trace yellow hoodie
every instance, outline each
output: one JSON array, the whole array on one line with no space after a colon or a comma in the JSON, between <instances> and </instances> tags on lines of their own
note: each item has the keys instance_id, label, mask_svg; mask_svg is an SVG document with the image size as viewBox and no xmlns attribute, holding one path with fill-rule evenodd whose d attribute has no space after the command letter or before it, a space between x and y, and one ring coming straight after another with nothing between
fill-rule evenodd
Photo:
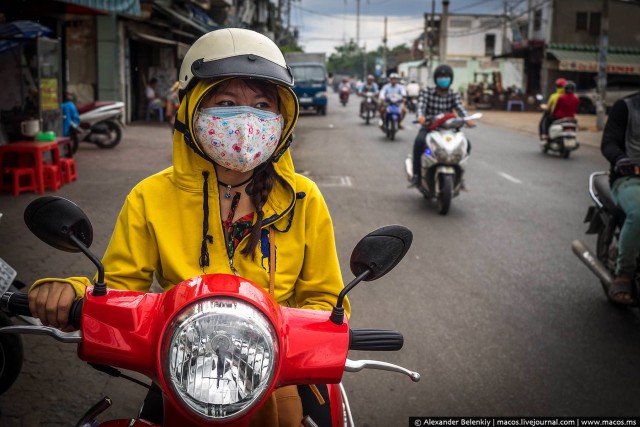
<instances>
[{"instance_id":1,"label":"yellow hoodie","mask_svg":"<svg viewBox=\"0 0 640 427\"><path fill-rule=\"evenodd\" d=\"M103 259L106 286L113 288L147 292L154 276L165 291L182 281L202 274L219 273L238 274L269 290L269 228L275 229L275 280L274 297L279 304L300 308L331 310L343 285L336 249L332 222L325 202L316 184L307 178L295 173L289 149L274 164L276 173L287 181L285 187L277 181L263 208L264 216L261 240L252 259L241 254L249 239L248 235L241 241L230 261L226 251L219 205L219 189L213 164L197 154L187 145L183 134L176 131L173 138L173 166L145 179L135 186L127 197L118 218L109 244ZM290 89L279 85L280 109L286 123L277 152L281 149L291 134L298 117L298 105ZM177 117L192 128L194 113L203 96L215 83L200 81L182 100ZM199 262L203 237L203 188L204 184L203 171L208 171L208 233L213 239L207 246L210 259L209 266L201 268ZM68 282L73 286L78 296L83 296L86 288L92 284L86 277L74 277L66 279L41 279L33 286L52 281ZM345 299L345 311L349 313L349 302Z\"/></svg>"}]
</instances>

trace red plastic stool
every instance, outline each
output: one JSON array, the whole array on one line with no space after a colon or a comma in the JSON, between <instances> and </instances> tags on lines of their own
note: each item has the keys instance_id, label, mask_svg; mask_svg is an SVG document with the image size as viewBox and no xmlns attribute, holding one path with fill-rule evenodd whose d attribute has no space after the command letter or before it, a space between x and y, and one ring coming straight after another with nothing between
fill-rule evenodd
<instances>
[{"instance_id":1,"label":"red plastic stool","mask_svg":"<svg viewBox=\"0 0 640 427\"><path fill-rule=\"evenodd\" d=\"M62 176L64 183L69 183L77 179L77 176L75 159L71 158L61 158L60 161Z\"/></svg>"},{"instance_id":2,"label":"red plastic stool","mask_svg":"<svg viewBox=\"0 0 640 427\"><path fill-rule=\"evenodd\" d=\"M32 191L37 192L37 187L35 169L26 167L22 168L17 167L13 168L4 168L2 176L2 190L10 190L15 197L23 191ZM5 177L10 174L11 183L5 183ZM24 184L22 182L24 181L28 181Z\"/></svg>"},{"instance_id":3,"label":"red plastic stool","mask_svg":"<svg viewBox=\"0 0 640 427\"><path fill-rule=\"evenodd\" d=\"M49 188L54 191L57 191L62 185L62 175L61 171L57 165L45 164L43 166L43 178L44 188Z\"/></svg>"}]
</instances>

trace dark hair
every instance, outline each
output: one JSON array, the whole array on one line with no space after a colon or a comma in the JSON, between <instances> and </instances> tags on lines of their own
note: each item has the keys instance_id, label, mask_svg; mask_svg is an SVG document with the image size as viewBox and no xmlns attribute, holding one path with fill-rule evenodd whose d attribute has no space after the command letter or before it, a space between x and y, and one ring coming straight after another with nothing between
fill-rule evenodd
<instances>
[{"instance_id":1,"label":"dark hair","mask_svg":"<svg viewBox=\"0 0 640 427\"><path fill-rule=\"evenodd\" d=\"M250 196L256 210L257 216L256 222L252 227L247 245L241 252L242 255L248 256L255 259L255 252L256 248L260 242L261 234L262 222L264 218L264 213L262 209L267 200L270 193L277 181L286 186L286 182L282 177L277 174L271 161L270 160L266 167L255 175L251 185L251 192Z\"/></svg>"},{"instance_id":2,"label":"dark hair","mask_svg":"<svg viewBox=\"0 0 640 427\"><path fill-rule=\"evenodd\" d=\"M150 85L158 82L158 79L154 77L150 79L149 82Z\"/></svg>"}]
</instances>

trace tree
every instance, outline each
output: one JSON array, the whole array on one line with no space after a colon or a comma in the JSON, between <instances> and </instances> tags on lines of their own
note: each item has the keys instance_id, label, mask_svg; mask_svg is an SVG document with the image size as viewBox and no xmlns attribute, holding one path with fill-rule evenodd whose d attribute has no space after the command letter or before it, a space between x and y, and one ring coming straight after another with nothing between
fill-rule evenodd
<instances>
[{"instance_id":1,"label":"tree","mask_svg":"<svg viewBox=\"0 0 640 427\"><path fill-rule=\"evenodd\" d=\"M357 45L353 39L351 39L342 45L335 47L335 52L329 56L327 67L329 73L348 75L354 77L364 78L363 74L363 63L364 59L362 50ZM366 74L374 74L375 69L376 59L383 57L383 46L378 46L375 50L366 52L366 63L367 65ZM396 56L400 54L410 52L410 48L405 44L401 44L390 49L387 53L388 63L394 64Z\"/></svg>"}]
</instances>

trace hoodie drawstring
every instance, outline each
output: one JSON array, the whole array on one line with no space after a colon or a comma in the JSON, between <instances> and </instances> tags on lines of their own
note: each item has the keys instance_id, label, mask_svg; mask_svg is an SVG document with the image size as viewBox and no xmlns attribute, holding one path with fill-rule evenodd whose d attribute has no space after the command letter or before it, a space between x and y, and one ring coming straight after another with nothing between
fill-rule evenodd
<instances>
[{"instance_id":1,"label":"hoodie drawstring","mask_svg":"<svg viewBox=\"0 0 640 427\"><path fill-rule=\"evenodd\" d=\"M208 181L209 171L203 171L202 174L204 178L203 191L203 209L204 213L203 224L203 237L200 254L199 263L200 267L203 268L209 266L209 255L208 250L207 243L213 243L213 237L208 234L208 219L209 215L208 196Z\"/></svg>"}]
</instances>

